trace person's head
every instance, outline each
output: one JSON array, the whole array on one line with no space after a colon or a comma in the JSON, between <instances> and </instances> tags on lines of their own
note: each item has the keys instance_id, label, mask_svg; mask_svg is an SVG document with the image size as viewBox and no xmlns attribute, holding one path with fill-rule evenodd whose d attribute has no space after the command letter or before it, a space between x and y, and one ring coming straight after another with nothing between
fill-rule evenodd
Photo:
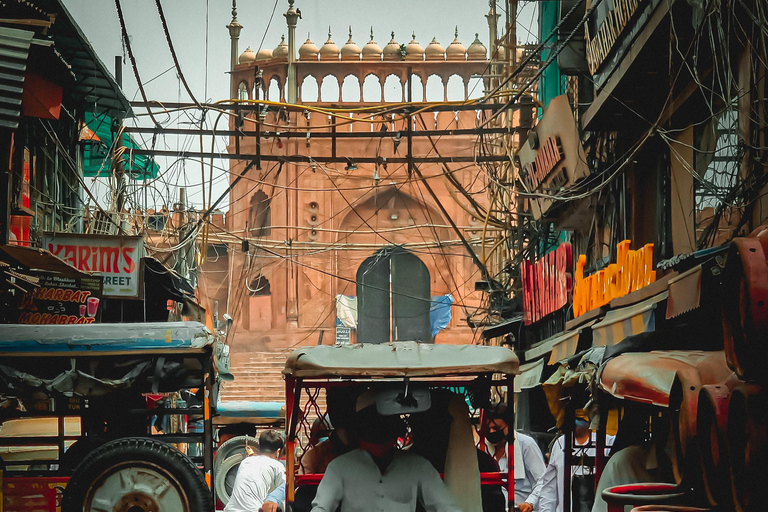
<instances>
[{"instance_id":1,"label":"person's head","mask_svg":"<svg viewBox=\"0 0 768 512\"><path fill-rule=\"evenodd\" d=\"M496 445L505 442L509 433L509 425L512 420L511 416L511 412L505 403L499 402L488 407L485 411L485 415L488 420L488 430L486 437L489 443Z\"/></svg>"},{"instance_id":2,"label":"person's head","mask_svg":"<svg viewBox=\"0 0 768 512\"><path fill-rule=\"evenodd\" d=\"M399 415L380 415L376 409L375 400L375 395L370 391L362 394L357 401L355 420L355 430L360 443L360 447L377 457L382 457L393 452L397 447L397 440L406 434L406 425Z\"/></svg>"},{"instance_id":3,"label":"person's head","mask_svg":"<svg viewBox=\"0 0 768 512\"><path fill-rule=\"evenodd\" d=\"M309 444L313 446L329 438L333 429L332 428L330 421L323 417L319 417L314 420L310 430Z\"/></svg>"},{"instance_id":4,"label":"person's head","mask_svg":"<svg viewBox=\"0 0 768 512\"><path fill-rule=\"evenodd\" d=\"M277 458L284 445L284 439L282 433L273 429L263 430L258 439L258 450L261 455L265 455L273 458Z\"/></svg>"},{"instance_id":5,"label":"person's head","mask_svg":"<svg viewBox=\"0 0 768 512\"><path fill-rule=\"evenodd\" d=\"M575 427L574 432L577 439L582 439L590 435L590 425L589 418L586 412L582 410L578 410L575 415L574 423Z\"/></svg>"}]
</instances>

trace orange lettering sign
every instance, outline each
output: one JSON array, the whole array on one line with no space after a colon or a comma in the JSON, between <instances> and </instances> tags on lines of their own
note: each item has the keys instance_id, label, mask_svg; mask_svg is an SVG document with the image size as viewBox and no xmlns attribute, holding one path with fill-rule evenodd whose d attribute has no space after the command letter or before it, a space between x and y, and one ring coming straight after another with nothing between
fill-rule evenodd
<instances>
[{"instance_id":1,"label":"orange lettering sign","mask_svg":"<svg viewBox=\"0 0 768 512\"><path fill-rule=\"evenodd\" d=\"M613 299L629 294L654 282L656 274L653 268L653 244L647 244L640 249L634 251L629 249L630 241L626 239L617 245L617 262L584 278L584 268L586 264L586 255L580 255L577 262L574 275L573 307L574 317L578 316L609 303Z\"/></svg>"}]
</instances>

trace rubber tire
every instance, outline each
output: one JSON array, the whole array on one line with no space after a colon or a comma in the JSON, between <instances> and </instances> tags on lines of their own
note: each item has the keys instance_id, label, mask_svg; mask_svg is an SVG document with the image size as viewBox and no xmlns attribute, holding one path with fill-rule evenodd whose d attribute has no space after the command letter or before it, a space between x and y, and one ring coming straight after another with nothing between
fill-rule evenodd
<instances>
[{"instance_id":1,"label":"rubber tire","mask_svg":"<svg viewBox=\"0 0 768 512\"><path fill-rule=\"evenodd\" d=\"M232 474L236 475L238 469L241 462L246 458L246 454L237 452L231 455L227 458L222 460L218 466L214 477L216 494L217 498L225 505L229 502L233 490L234 480L230 480L231 485L227 486L227 475Z\"/></svg>"},{"instance_id":2,"label":"rubber tire","mask_svg":"<svg viewBox=\"0 0 768 512\"><path fill-rule=\"evenodd\" d=\"M243 435L245 436L238 436L228 440L217 449L214 460L214 478L216 494L217 498L226 506L231 496L231 488L228 492L226 485L226 475L232 470L237 468L246 455L246 446L257 447L258 441L255 437Z\"/></svg>"},{"instance_id":3,"label":"rubber tire","mask_svg":"<svg viewBox=\"0 0 768 512\"><path fill-rule=\"evenodd\" d=\"M108 441L102 438L84 437L72 444L64 453L60 465L60 470L69 474L75 470L79 464L87 460L90 453L106 443Z\"/></svg>"},{"instance_id":4,"label":"rubber tire","mask_svg":"<svg viewBox=\"0 0 768 512\"><path fill-rule=\"evenodd\" d=\"M245 453L245 446L251 446L255 449L258 445L258 441L255 437L244 435L232 438L223 443L216 451L213 465L214 475L218 475L218 467L228 458L232 455L240 452Z\"/></svg>"},{"instance_id":5,"label":"rubber tire","mask_svg":"<svg viewBox=\"0 0 768 512\"><path fill-rule=\"evenodd\" d=\"M213 508L212 496L202 473L190 458L169 444L149 438L122 438L108 443L95 450L76 468L65 489L62 504L62 512L91 512L85 505L90 489L98 486L117 469L122 469L133 465L140 467L147 463L152 464L155 471L163 470L177 481L181 491L186 498L190 510L178 512L210 512Z\"/></svg>"}]
</instances>

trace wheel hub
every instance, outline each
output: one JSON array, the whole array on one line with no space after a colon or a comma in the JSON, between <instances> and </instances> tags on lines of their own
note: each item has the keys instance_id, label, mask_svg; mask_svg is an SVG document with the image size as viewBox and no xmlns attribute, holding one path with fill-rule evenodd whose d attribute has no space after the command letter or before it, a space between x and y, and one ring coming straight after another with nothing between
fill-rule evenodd
<instances>
[{"instance_id":1,"label":"wheel hub","mask_svg":"<svg viewBox=\"0 0 768 512\"><path fill-rule=\"evenodd\" d=\"M115 505L114 512L159 512L159 507L157 503L153 498L142 492L132 492L122 497Z\"/></svg>"}]
</instances>

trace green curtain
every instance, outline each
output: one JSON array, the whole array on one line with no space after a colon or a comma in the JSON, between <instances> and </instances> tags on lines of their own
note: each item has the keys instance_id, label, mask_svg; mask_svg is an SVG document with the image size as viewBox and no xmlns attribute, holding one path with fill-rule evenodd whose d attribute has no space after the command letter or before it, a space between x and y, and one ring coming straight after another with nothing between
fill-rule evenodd
<instances>
[{"instance_id":1,"label":"green curtain","mask_svg":"<svg viewBox=\"0 0 768 512\"><path fill-rule=\"evenodd\" d=\"M111 130L112 119L104 114L98 115L86 111L85 122L89 129L96 134L99 140L87 141L85 146L83 166L84 176L89 177L108 177L110 169L110 151L113 141L113 134ZM121 145L127 148L123 155L123 164L126 171L133 179L140 180L157 178L159 167L152 158L142 155L132 155L130 150L142 147L128 134L124 132Z\"/></svg>"},{"instance_id":2,"label":"green curtain","mask_svg":"<svg viewBox=\"0 0 768 512\"><path fill-rule=\"evenodd\" d=\"M543 72L539 84L539 95L542 105L545 109L553 98L562 94L565 92L564 81L559 69L556 58ZM559 13L560 1L546 1L538 3L539 9L539 29L540 39L543 39L553 31L559 21ZM542 51L541 58L542 62L546 61L557 45L557 37L553 37L549 42L546 48Z\"/></svg>"}]
</instances>

